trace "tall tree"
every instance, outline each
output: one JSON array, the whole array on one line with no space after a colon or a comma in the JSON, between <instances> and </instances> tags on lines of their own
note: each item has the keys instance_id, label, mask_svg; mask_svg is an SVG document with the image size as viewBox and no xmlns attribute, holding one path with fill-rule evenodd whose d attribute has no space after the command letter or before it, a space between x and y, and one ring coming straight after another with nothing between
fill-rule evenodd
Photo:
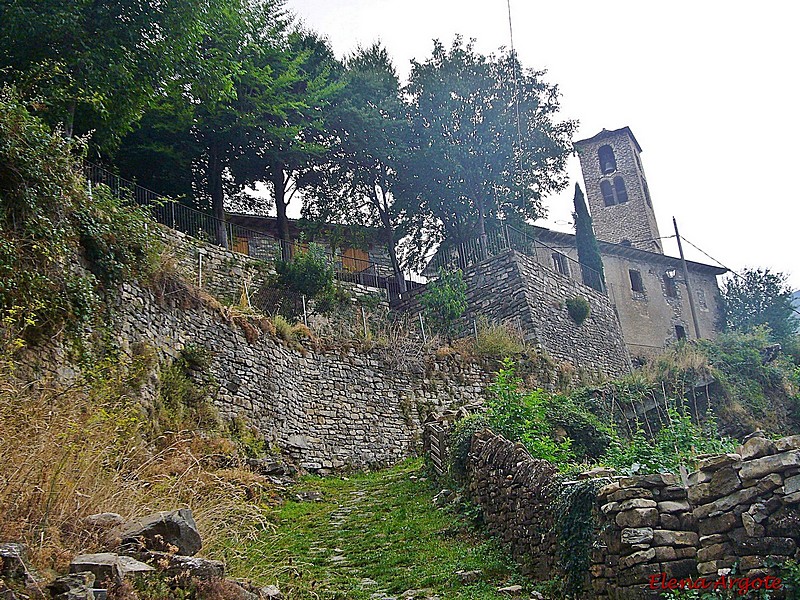
<instances>
[{"instance_id":1,"label":"tall tree","mask_svg":"<svg viewBox=\"0 0 800 600\"><path fill-rule=\"evenodd\" d=\"M202 31L201 23L209 12L223 4L223 0L176 0L168 2L157 0L117 0L106 2L91 0L0 0L0 80L15 84L27 98L35 100L40 113L52 124L63 123L66 135L79 134L94 130L93 145L109 148L130 128L150 101L159 85L172 76L191 52Z\"/></svg>"},{"instance_id":2,"label":"tall tree","mask_svg":"<svg viewBox=\"0 0 800 600\"><path fill-rule=\"evenodd\" d=\"M123 173L153 185L169 176L163 172L168 164L180 169L171 176L175 179L163 191L191 193L198 208L210 208L216 222L216 240L220 245L228 246L225 218L226 201L254 181L252 174L263 173L252 162L258 162L265 149L263 132L265 128L279 128L274 123L287 111L293 110L298 101L287 92L298 86L299 78L297 64L300 60L287 54L286 41L290 24L281 0L234 0L212 16L206 24L205 33L185 71L193 76L178 79L165 88L162 96L150 112L144 116L141 128L123 142L124 148L118 159ZM152 171L161 171L161 176L155 177Z\"/></svg>"},{"instance_id":3,"label":"tall tree","mask_svg":"<svg viewBox=\"0 0 800 600\"><path fill-rule=\"evenodd\" d=\"M758 326L765 325L769 327L774 338L779 341L787 341L797 333L798 317L793 308L792 299L792 290L786 285L787 277L784 273L774 273L767 269L745 269L741 276L733 277L724 282L721 290L726 323L728 328L741 331L749 331Z\"/></svg>"},{"instance_id":4,"label":"tall tree","mask_svg":"<svg viewBox=\"0 0 800 600\"><path fill-rule=\"evenodd\" d=\"M239 159L231 164L231 172L238 185L249 185L264 181L269 184L276 213L277 228L282 244L283 259L288 259L290 237L288 207L297 191L308 185L332 142L332 138L325 128L326 111L341 84L337 81L340 68L327 40L312 31L297 28L286 37L280 52L265 55L261 68L272 75L273 81L270 86L260 89L254 83L240 93L248 119L245 126L247 139ZM253 198L253 203L262 202Z\"/></svg>"},{"instance_id":5,"label":"tall tree","mask_svg":"<svg viewBox=\"0 0 800 600\"><path fill-rule=\"evenodd\" d=\"M542 199L546 194L563 189L567 182L564 172L575 122L557 122L554 117L559 108L557 88L542 81L543 73L522 68L514 53L486 57L475 52L473 42L465 45L458 35L448 51L440 41L435 41L432 56L423 63L413 61L409 84L406 89L412 100L414 133L420 146L413 168L418 192L439 226L439 237L455 243L485 236L488 222L513 215L520 219L535 219L543 214Z\"/></svg>"},{"instance_id":6,"label":"tall tree","mask_svg":"<svg viewBox=\"0 0 800 600\"><path fill-rule=\"evenodd\" d=\"M584 283L601 292L605 289L605 282L602 258L598 248L597 240L593 228L592 219L588 211L583 192L578 183L575 183L574 212L576 239L576 245Z\"/></svg>"},{"instance_id":7,"label":"tall tree","mask_svg":"<svg viewBox=\"0 0 800 600\"><path fill-rule=\"evenodd\" d=\"M335 134L335 142L316 178L309 179L312 193L305 200L304 215L310 218L376 226L381 229L396 281L404 292L405 284L401 262L398 256L397 243L415 213L404 197L398 193L410 152L410 132L406 108L402 101L398 76L387 51L378 43L366 48L359 48L345 60L344 88L339 92L329 120L329 127Z\"/></svg>"}]
</instances>

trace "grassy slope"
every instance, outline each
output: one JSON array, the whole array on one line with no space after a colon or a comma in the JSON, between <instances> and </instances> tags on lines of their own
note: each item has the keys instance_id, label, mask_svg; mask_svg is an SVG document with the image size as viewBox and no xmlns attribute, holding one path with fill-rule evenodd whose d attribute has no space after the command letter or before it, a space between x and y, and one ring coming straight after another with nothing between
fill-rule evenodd
<instances>
[{"instance_id":1,"label":"grassy slope","mask_svg":"<svg viewBox=\"0 0 800 600\"><path fill-rule=\"evenodd\" d=\"M265 584L278 584L286 598L353 599L400 595L411 589L426 589L417 598L433 596L450 599L486 599L506 597L496 591L497 587L522 580L511 561L496 542L473 532L463 517L435 507L432 501L435 489L425 478L421 460L410 460L388 470L345 478L306 478L290 490L291 497L301 491L319 491L324 496L321 502L301 502L289 500L272 512L275 528L273 532L265 533L246 548L228 548L226 553L230 571ZM478 582L463 584L456 571L482 570Z\"/></svg>"}]
</instances>

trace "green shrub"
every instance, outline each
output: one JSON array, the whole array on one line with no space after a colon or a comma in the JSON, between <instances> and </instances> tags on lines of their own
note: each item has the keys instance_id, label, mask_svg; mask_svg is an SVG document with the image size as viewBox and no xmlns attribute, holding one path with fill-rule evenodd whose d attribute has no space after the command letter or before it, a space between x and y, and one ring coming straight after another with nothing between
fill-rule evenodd
<instances>
[{"instance_id":1,"label":"green shrub","mask_svg":"<svg viewBox=\"0 0 800 600\"><path fill-rule=\"evenodd\" d=\"M449 338L453 335L455 322L464 314L467 308L467 285L460 270L450 271L440 268L438 279L428 284L425 292L420 296L420 302L424 309L424 314L435 331L439 332Z\"/></svg>"},{"instance_id":2,"label":"green shrub","mask_svg":"<svg viewBox=\"0 0 800 600\"><path fill-rule=\"evenodd\" d=\"M288 261L279 260L276 264L276 269L279 283L290 290L303 295L310 299L320 297L324 294L331 293L334 281L334 269L331 261L325 252L323 247L317 244L311 243L308 249L298 251L292 259Z\"/></svg>"},{"instance_id":3,"label":"green shrub","mask_svg":"<svg viewBox=\"0 0 800 600\"><path fill-rule=\"evenodd\" d=\"M278 314L273 317L273 324L274 324L277 337L291 344L296 341L296 339L292 324L282 316Z\"/></svg>"},{"instance_id":4,"label":"green shrub","mask_svg":"<svg viewBox=\"0 0 800 600\"><path fill-rule=\"evenodd\" d=\"M478 320L477 329L477 334L475 342L475 351L479 356L500 359L517 356L523 352L525 348L524 343L519 332L507 323L499 324L490 324L483 318Z\"/></svg>"},{"instance_id":5,"label":"green shrub","mask_svg":"<svg viewBox=\"0 0 800 600\"><path fill-rule=\"evenodd\" d=\"M696 465L698 455L732 452L735 446L734 441L718 436L715 417L709 415L702 425L695 423L689 414L681 414L674 408L668 408L669 424L664 426L649 440L640 427L630 440L613 439L602 461L622 471L634 474L662 472L678 472L681 465L693 470Z\"/></svg>"},{"instance_id":6,"label":"green shrub","mask_svg":"<svg viewBox=\"0 0 800 600\"><path fill-rule=\"evenodd\" d=\"M34 342L67 326L74 330L90 323L102 326L100 288L131 278L145 278L152 270L160 245L156 237L148 230L149 218L143 211L126 205L104 186L98 186L89 194L80 163L86 147L83 140L68 140L31 115L12 89L4 88L0 90L0 321L21 343ZM69 266L79 264L82 258L90 273L84 273Z\"/></svg>"},{"instance_id":7,"label":"green shrub","mask_svg":"<svg viewBox=\"0 0 800 600\"><path fill-rule=\"evenodd\" d=\"M522 389L522 380L515 375L513 361L506 359L495 380L489 387L488 409L486 415L490 429L512 441L521 442L534 458L547 460L564 469L574 458L570 440L557 441L553 435L553 425L547 418L548 405L551 400L547 392L540 390L525 393Z\"/></svg>"},{"instance_id":8,"label":"green shrub","mask_svg":"<svg viewBox=\"0 0 800 600\"><path fill-rule=\"evenodd\" d=\"M566 308L571 318L577 325L581 325L590 315L591 309L589 302L583 297L577 296L579 297L570 298L565 301Z\"/></svg>"}]
</instances>

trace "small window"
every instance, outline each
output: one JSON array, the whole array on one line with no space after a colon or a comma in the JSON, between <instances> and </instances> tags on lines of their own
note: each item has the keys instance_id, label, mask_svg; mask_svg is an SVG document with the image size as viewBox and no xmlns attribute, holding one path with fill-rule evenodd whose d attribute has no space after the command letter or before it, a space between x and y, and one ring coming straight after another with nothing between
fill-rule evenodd
<instances>
[{"instance_id":1,"label":"small window","mask_svg":"<svg viewBox=\"0 0 800 600\"><path fill-rule=\"evenodd\" d=\"M644 289L643 282L640 271L630 269L629 273L631 284L631 288L633 292L644 293Z\"/></svg>"},{"instance_id":2,"label":"small window","mask_svg":"<svg viewBox=\"0 0 800 600\"><path fill-rule=\"evenodd\" d=\"M620 243L620 245L627 247L631 247L632 246L632 242L628 239L623 239Z\"/></svg>"},{"instance_id":3,"label":"small window","mask_svg":"<svg viewBox=\"0 0 800 600\"><path fill-rule=\"evenodd\" d=\"M642 179L643 186L645 198L648 205L652 208L652 204L648 186L646 180Z\"/></svg>"},{"instance_id":4,"label":"small window","mask_svg":"<svg viewBox=\"0 0 800 600\"><path fill-rule=\"evenodd\" d=\"M600 182L600 187L604 202L605 206L612 206L616 203L612 187L609 181L604 180Z\"/></svg>"},{"instance_id":5,"label":"small window","mask_svg":"<svg viewBox=\"0 0 800 600\"><path fill-rule=\"evenodd\" d=\"M685 328L681 325L675 325L675 334L678 341L685 340L687 337Z\"/></svg>"},{"instance_id":6,"label":"small window","mask_svg":"<svg viewBox=\"0 0 800 600\"><path fill-rule=\"evenodd\" d=\"M565 255L558 252L553 252L552 257L553 261L556 271L564 275L568 276L570 275L568 261L567 257Z\"/></svg>"},{"instance_id":7,"label":"small window","mask_svg":"<svg viewBox=\"0 0 800 600\"><path fill-rule=\"evenodd\" d=\"M674 277L670 277L665 274L664 279L665 292L667 297L676 298L677 296L677 288L676 283Z\"/></svg>"},{"instance_id":8,"label":"small window","mask_svg":"<svg viewBox=\"0 0 800 600\"><path fill-rule=\"evenodd\" d=\"M603 174L613 173L617 169L615 157L613 150L609 145L603 145L598 150L598 157L600 165L600 169Z\"/></svg>"},{"instance_id":9,"label":"small window","mask_svg":"<svg viewBox=\"0 0 800 600\"><path fill-rule=\"evenodd\" d=\"M621 177L614 177L614 190L617 204L622 204L628 202L628 197L627 192L624 181Z\"/></svg>"}]
</instances>

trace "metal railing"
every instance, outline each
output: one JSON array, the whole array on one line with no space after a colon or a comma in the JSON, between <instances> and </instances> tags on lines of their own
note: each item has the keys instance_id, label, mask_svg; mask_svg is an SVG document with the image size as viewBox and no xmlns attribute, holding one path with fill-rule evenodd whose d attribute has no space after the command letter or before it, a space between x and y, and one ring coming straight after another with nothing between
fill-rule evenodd
<instances>
[{"instance_id":1,"label":"metal railing","mask_svg":"<svg viewBox=\"0 0 800 600\"><path fill-rule=\"evenodd\" d=\"M296 241L286 241L267 233L243 227L228 221L220 220L213 216L177 202L123 178L100 166L85 162L84 171L87 178L93 184L107 185L117 197L130 199L138 205L147 207L155 220L161 224L211 244L222 245L219 241L220 233L224 232L226 247L230 250L267 262L275 261L283 256L292 256L307 249L308 243ZM390 299L400 294L400 284L394 277L391 267L353 256L347 256L337 253L326 252L338 280L385 290Z\"/></svg>"},{"instance_id":2,"label":"metal railing","mask_svg":"<svg viewBox=\"0 0 800 600\"><path fill-rule=\"evenodd\" d=\"M487 233L482 237L477 237L439 251L425 269L425 275L434 276L440 268L464 270L486 259L510 250L514 250L532 258L538 263L574 280L606 293L606 288L598 271L580 263L568 255L521 231L504 223L501 228Z\"/></svg>"}]
</instances>

